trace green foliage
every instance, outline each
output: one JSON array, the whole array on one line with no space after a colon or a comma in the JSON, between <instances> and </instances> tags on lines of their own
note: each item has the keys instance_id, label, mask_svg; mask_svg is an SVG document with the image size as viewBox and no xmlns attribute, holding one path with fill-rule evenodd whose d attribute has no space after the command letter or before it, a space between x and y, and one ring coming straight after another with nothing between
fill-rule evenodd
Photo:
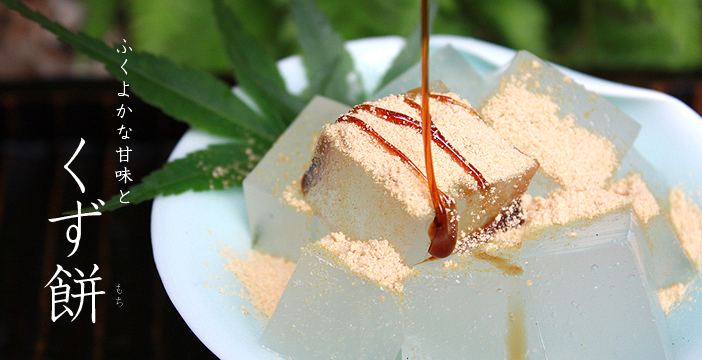
<instances>
[{"instance_id":1,"label":"green foliage","mask_svg":"<svg viewBox=\"0 0 702 360\"><path fill-rule=\"evenodd\" d=\"M123 200L138 203L158 195L176 194L188 190L221 189L238 185L309 99L317 93L351 105L366 100L362 84L344 44L344 36L368 36L361 31L403 30L418 22L416 0L367 0L363 2L325 2L320 8L314 0L212 0L211 7L195 1L135 0L129 1L133 24L138 45L176 57L180 63L193 63L210 68L231 67L242 89L253 102L253 109L233 93L228 85L208 73L158 56L136 51L123 54L90 36L73 33L14 0L0 0L10 8L39 24L82 53L103 63L111 74L130 85L130 90L147 102L190 125L231 139L230 143L215 145L170 163L143 179ZM514 48L526 48L551 59L581 66L640 68L655 66L670 69L690 68L702 64L702 11L698 0L597 1L582 0L578 3L553 0L475 0L468 4L466 0L435 0L431 14L438 28L459 32L488 34ZM279 48L292 33L296 35L309 82L301 97L287 93L270 49ZM417 26L407 39L407 45L383 79L385 84L416 62L420 47L419 30ZM114 0L102 2L89 0L90 14L113 19L118 3ZM97 36L106 29L89 17L88 29ZM115 209L124 205L114 196L101 210ZM327 15L342 23L345 34L337 33ZM461 18L471 20L461 25L455 25ZM262 26L262 20L279 26Z\"/></svg>"},{"instance_id":2,"label":"green foliage","mask_svg":"<svg viewBox=\"0 0 702 360\"><path fill-rule=\"evenodd\" d=\"M102 38L110 28L113 23L116 22L117 8L117 0L85 0L85 5L87 9L87 13L85 16L85 21L82 28L85 34L98 38Z\"/></svg>"},{"instance_id":3,"label":"green foliage","mask_svg":"<svg viewBox=\"0 0 702 360\"><path fill-rule=\"evenodd\" d=\"M218 189L241 184L242 179L254 166L277 137L285 129L284 125L275 126L270 117L260 116L234 95L228 86L208 73L174 63L169 60L144 53L136 52L120 53L119 47L111 48L100 41L86 35L73 33L62 26L51 21L14 0L2 0L7 6L39 24L79 51L103 63L111 74L129 84L129 89L146 101L175 117L214 134L227 136L233 139L231 143L212 146L206 150L190 154L186 158L172 162L143 179L141 183L130 188L129 193L123 200L136 204L162 194L177 194L189 189L196 190ZM124 205L117 196L107 202L100 210L111 210ZM280 76L276 69L270 77ZM86 211L94 211L87 207Z\"/></svg>"},{"instance_id":4,"label":"green foliage","mask_svg":"<svg viewBox=\"0 0 702 360\"><path fill-rule=\"evenodd\" d=\"M302 51L303 61L307 70L307 75L310 83L305 95L309 98L315 94L321 94L346 104L357 104L365 97L360 77L354 69L351 57L344 48L344 40L341 35L335 32L327 18L316 6L313 0L291 0L291 15L298 28L298 41Z\"/></svg>"},{"instance_id":5,"label":"green foliage","mask_svg":"<svg viewBox=\"0 0 702 360\"><path fill-rule=\"evenodd\" d=\"M172 116L211 133L245 140L252 139L271 144L281 132L271 133L265 118L259 116L234 95L226 84L205 72L175 64L167 59L136 51L123 54L118 53L119 47L111 48L98 40L83 34L75 34L58 24L51 21L14 0L2 0L7 6L39 24L82 53L104 64L107 70L118 79L123 80L129 84L129 89L145 101L160 108Z\"/></svg>"},{"instance_id":6,"label":"green foliage","mask_svg":"<svg viewBox=\"0 0 702 360\"><path fill-rule=\"evenodd\" d=\"M279 58L285 55L292 54L296 47L294 34L289 17L288 0L225 0L225 2L238 17L244 30L259 40L259 42L268 48L275 58Z\"/></svg>"},{"instance_id":7,"label":"green foliage","mask_svg":"<svg viewBox=\"0 0 702 360\"><path fill-rule=\"evenodd\" d=\"M135 48L159 55L166 56L176 62L197 67L208 70L221 70L227 68L226 59L221 44L209 3L205 1L182 0L177 1L167 0L129 0L127 9L129 18L129 33L128 38L133 41Z\"/></svg>"},{"instance_id":8,"label":"green foliage","mask_svg":"<svg viewBox=\"0 0 702 360\"><path fill-rule=\"evenodd\" d=\"M548 27L549 15L543 3L537 0L524 0L516 2L511 0L497 0L490 3L481 3L481 11L489 22L494 23L505 43L517 45L516 48L524 48L541 57L550 58L548 46Z\"/></svg>"},{"instance_id":9,"label":"green foliage","mask_svg":"<svg viewBox=\"0 0 702 360\"><path fill-rule=\"evenodd\" d=\"M579 69L598 68L617 69L686 70L702 68L702 1L692 0L441 0L435 27L436 32L475 37L517 49L524 49L561 64ZM175 2L164 0L132 0L129 4L130 36L137 48L166 56L179 62L221 72L227 69L224 53L217 45L219 41L207 6L196 0L182 0ZM344 39L384 35L407 35L419 18L419 0L372 0L336 1L314 0ZM289 7L293 0L225 0L240 20L241 26L261 42L277 59L300 50L295 42L296 29ZM88 8L88 22L91 35L100 20L111 21L117 17L107 15L104 9L117 0L85 0Z\"/></svg>"},{"instance_id":10,"label":"green foliage","mask_svg":"<svg viewBox=\"0 0 702 360\"><path fill-rule=\"evenodd\" d=\"M580 1L584 6L559 9L566 18L575 19L572 23L553 23L550 28L550 34L558 34L556 40L560 44L554 47L552 60L581 69L595 68L637 70L680 70L700 68L702 63L702 2L696 0L646 1L627 1L622 0L609 2L599 1Z\"/></svg>"},{"instance_id":11,"label":"green foliage","mask_svg":"<svg viewBox=\"0 0 702 360\"><path fill-rule=\"evenodd\" d=\"M360 1L316 1L321 10L327 15L334 26L346 39L352 39L370 36L389 35L399 35L404 36L410 33L415 25L419 22L421 0L362 0Z\"/></svg>"},{"instance_id":12,"label":"green foliage","mask_svg":"<svg viewBox=\"0 0 702 360\"><path fill-rule=\"evenodd\" d=\"M284 130L292 119L301 111L304 106L305 102L297 97L287 92L282 78L278 71L275 61L268 51L244 30L238 19L222 0L213 0L214 12L230 66L234 69L234 73L237 74L238 85L251 97L265 115L272 120L280 132Z\"/></svg>"},{"instance_id":13,"label":"green foliage","mask_svg":"<svg viewBox=\"0 0 702 360\"><path fill-rule=\"evenodd\" d=\"M214 145L167 164L143 179L141 183L132 187L123 199L116 195L99 210L112 210L129 203L135 204L159 195L177 194L189 190L199 191L240 185L243 179L302 108L305 101L287 92L274 60L263 45L250 35L223 0L212 0L214 14L228 60L239 80L241 88L253 102L253 110L234 94L228 86L208 73L151 54L126 50L121 44L112 49L99 40L83 34L75 34L14 0L0 0L10 8L39 24L82 53L103 63L111 74L129 84L129 89L143 99L176 118L214 134L230 137L231 142L220 145ZM307 68L310 86L305 92L307 99L318 94L355 104L365 99L359 77L355 72L351 57L345 49L343 38L333 30L327 18L316 6L312 0L292 0L296 3L293 16L299 28L298 36L303 52L303 62Z\"/></svg>"}]
</instances>

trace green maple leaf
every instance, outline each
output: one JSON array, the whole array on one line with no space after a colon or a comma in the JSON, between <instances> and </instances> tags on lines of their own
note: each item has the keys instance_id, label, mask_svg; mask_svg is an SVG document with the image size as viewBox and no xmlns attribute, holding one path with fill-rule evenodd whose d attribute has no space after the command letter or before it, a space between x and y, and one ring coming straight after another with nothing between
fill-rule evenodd
<instances>
[{"instance_id":1,"label":"green maple leaf","mask_svg":"<svg viewBox=\"0 0 702 360\"><path fill-rule=\"evenodd\" d=\"M360 77L354 69L352 59L344 47L344 41L340 34L334 31L328 20L312 0L291 0L291 12L293 20L298 27L298 41L302 50L303 62L306 68L310 84L305 93L306 97L310 99L315 95L322 95L347 104L356 104L366 99Z\"/></svg>"},{"instance_id":2,"label":"green maple leaf","mask_svg":"<svg viewBox=\"0 0 702 360\"><path fill-rule=\"evenodd\" d=\"M252 98L266 116L273 119L284 130L305 105L306 101L286 91L284 82L278 70L275 62L264 46L256 41L253 36L245 32L241 23L228 6L221 0L213 0L215 18L222 38L228 61L233 70L238 83L245 93Z\"/></svg>"},{"instance_id":3,"label":"green maple leaf","mask_svg":"<svg viewBox=\"0 0 702 360\"><path fill-rule=\"evenodd\" d=\"M86 35L74 33L14 0L1 0L10 8L17 11L23 16L36 22L82 53L105 64L107 70L115 77L129 84L129 89L146 102L160 108L173 117L186 122L192 126L219 135L242 139L253 139L271 144L283 130L276 132L269 131L273 127L269 120L255 113L241 100L235 96L227 85L210 74L196 69L179 65L165 58L139 52L119 53L119 48L110 48L102 42Z\"/></svg>"}]
</instances>

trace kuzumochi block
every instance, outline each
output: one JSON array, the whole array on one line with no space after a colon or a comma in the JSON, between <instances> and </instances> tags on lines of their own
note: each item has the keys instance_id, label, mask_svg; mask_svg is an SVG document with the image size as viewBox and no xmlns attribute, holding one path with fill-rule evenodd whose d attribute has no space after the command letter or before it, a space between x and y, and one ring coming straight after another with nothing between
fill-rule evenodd
<instances>
[{"instance_id":1,"label":"kuzumochi block","mask_svg":"<svg viewBox=\"0 0 702 360\"><path fill-rule=\"evenodd\" d=\"M559 187L572 189L602 186L616 171L632 145L640 129L640 125L604 98L586 89L573 81L554 66L525 51L519 51L506 67L486 76L482 95L475 97L479 104L479 111L498 132L522 151L538 160L541 166L529 190L529 194L542 196Z\"/></svg>"},{"instance_id":2,"label":"kuzumochi block","mask_svg":"<svg viewBox=\"0 0 702 360\"><path fill-rule=\"evenodd\" d=\"M292 276L260 340L264 346L292 360L363 359L393 360L400 350L404 337L404 320L393 293L385 288L353 271L333 253L313 243L303 251Z\"/></svg>"},{"instance_id":3,"label":"kuzumochi block","mask_svg":"<svg viewBox=\"0 0 702 360\"><path fill-rule=\"evenodd\" d=\"M644 233L630 207L626 207L594 219L575 222L565 226L555 226L529 236L522 246L521 261L526 277L531 284L528 288L530 305L548 358L589 359L669 359L672 353L669 330L653 287L646 273L641 247L646 240Z\"/></svg>"},{"instance_id":4,"label":"kuzumochi block","mask_svg":"<svg viewBox=\"0 0 702 360\"><path fill-rule=\"evenodd\" d=\"M639 152L634 147L624 159L621 167L616 176L616 180L628 178L633 176L638 178L645 183L659 209L658 213L646 215L645 210L635 211L644 215L637 215L641 223L641 227L647 237L642 243L641 249L644 256L645 266L650 273L651 283L659 289L667 287L675 283L686 283L692 280L697 275L697 271L683 249L665 214L670 214L667 198L670 188L663 176L641 156ZM637 210L636 203L633 210Z\"/></svg>"},{"instance_id":5,"label":"kuzumochi block","mask_svg":"<svg viewBox=\"0 0 702 360\"><path fill-rule=\"evenodd\" d=\"M288 128L243 182L243 186L251 234L254 242L254 247L265 252L294 261L298 259L301 248L329 233L326 227L304 202L300 189L300 181L309 164L316 139L322 125L333 121L348 110L348 106L322 97L315 97Z\"/></svg>"},{"instance_id":6,"label":"kuzumochi block","mask_svg":"<svg viewBox=\"0 0 702 360\"><path fill-rule=\"evenodd\" d=\"M528 358L532 360L545 359L536 327L529 313L527 283L517 259L504 258L475 251L478 255L450 256L447 261L435 261L415 266L416 272L405 279L402 309L407 327L402 348L403 355L411 359L516 359Z\"/></svg>"},{"instance_id":7,"label":"kuzumochi block","mask_svg":"<svg viewBox=\"0 0 702 360\"><path fill-rule=\"evenodd\" d=\"M407 101L408 95L390 96L351 111L347 116L361 121L398 150L394 152L356 123L341 122L325 125L320 134L312 163L306 174L306 200L332 231L338 231L357 239L385 239L391 242L409 265L416 264L427 258L430 240L427 234L430 222L434 219L434 211L427 183L424 177L425 166L421 132L410 126L400 125L387 120L388 116L374 112L387 110L407 116L417 123L421 118L420 112ZM526 190L531 178L538 167L538 163L515 148L492 129L456 94L437 94L445 98L430 98L431 118L441 134L458 153L483 176L488 185L486 189L481 189L477 180L449 152L433 143L432 154L438 187L456 202L459 235L465 236L488 224ZM398 156L398 152L404 154L409 162ZM412 99L417 105L421 99Z\"/></svg>"}]
</instances>

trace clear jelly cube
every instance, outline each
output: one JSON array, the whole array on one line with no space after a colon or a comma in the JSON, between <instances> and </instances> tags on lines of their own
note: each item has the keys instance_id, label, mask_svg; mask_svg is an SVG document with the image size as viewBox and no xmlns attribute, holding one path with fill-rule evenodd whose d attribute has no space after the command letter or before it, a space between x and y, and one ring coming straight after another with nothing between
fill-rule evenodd
<instances>
[{"instance_id":1,"label":"clear jelly cube","mask_svg":"<svg viewBox=\"0 0 702 360\"><path fill-rule=\"evenodd\" d=\"M251 232L255 247L265 252L295 261L299 257L300 249L309 243L329 233L325 225L310 211L303 211L286 200L286 196L292 196L301 201L300 181L309 164L319 131L323 124L335 121L337 117L349 110L348 106L323 97L315 97L300 114L243 182L243 186Z\"/></svg>"},{"instance_id":2,"label":"clear jelly cube","mask_svg":"<svg viewBox=\"0 0 702 360\"><path fill-rule=\"evenodd\" d=\"M531 281L528 287L529 301L547 357L555 359L669 359L672 353L669 331L653 287L646 274L641 250L647 240L635 216L628 207L592 220L583 221L567 226L560 226L549 228L525 241L522 246L521 261L527 278Z\"/></svg>"},{"instance_id":3,"label":"clear jelly cube","mask_svg":"<svg viewBox=\"0 0 702 360\"><path fill-rule=\"evenodd\" d=\"M598 134L611 142L616 150L616 159L619 164L631 147L640 129L640 125L608 101L595 93L588 91L581 85L573 81L554 66L525 51L519 51L506 68L502 68L485 77L481 94L475 97L482 110L488 100L501 92L506 84L515 83L524 85L526 90L536 95L547 96L558 106L558 117L562 119L572 118L573 124L590 132ZM558 187L556 181L548 179L549 175L541 171L536 174L528 192L533 195L542 196Z\"/></svg>"},{"instance_id":4,"label":"clear jelly cube","mask_svg":"<svg viewBox=\"0 0 702 360\"><path fill-rule=\"evenodd\" d=\"M350 270L331 253L317 246L310 246L303 251L292 276L260 340L263 345L287 358L295 360L334 359L396 359L404 337L404 319L393 294L384 288Z\"/></svg>"},{"instance_id":5,"label":"clear jelly cube","mask_svg":"<svg viewBox=\"0 0 702 360\"><path fill-rule=\"evenodd\" d=\"M438 50L429 57L429 81L440 81L444 83L446 87L471 103L475 108L479 103L473 102L480 93L478 91L481 87L482 78L470 65L460 53L449 45ZM376 100L391 95L396 95L404 93L421 85L421 68L419 63L418 63L377 92L372 98Z\"/></svg>"},{"instance_id":6,"label":"clear jelly cube","mask_svg":"<svg viewBox=\"0 0 702 360\"><path fill-rule=\"evenodd\" d=\"M452 266L444 267L444 261L435 261L416 266L416 273L405 278L403 300L401 304L407 326L402 351L404 357L410 359L545 359L536 328L527 308L527 284L518 263L483 253L479 257L469 256L462 259L457 256L451 256Z\"/></svg>"},{"instance_id":7,"label":"clear jelly cube","mask_svg":"<svg viewBox=\"0 0 702 360\"><path fill-rule=\"evenodd\" d=\"M650 219L642 226L646 239L641 248L644 255L645 264L650 273L652 283L658 288L664 288L676 283L686 283L692 280L697 273L695 268L681 246L669 222L665 216L669 211L667 198L670 189L662 175L640 155L636 149L632 149L623 161L620 169L617 174L617 178L627 177L632 172L640 175L642 179L654 196L660 208L660 214Z\"/></svg>"},{"instance_id":8,"label":"clear jelly cube","mask_svg":"<svg viewBox=\"0 0 702 360\"><path fill-rule=\"evenodd\" d=\"M569 114L573 114L575 124L605 137L615 145L621 160L632 146L633 142L640 131L640 125L634 120L607 100L600 96L587 90L581 85L572 80L551 64L526 51L519 51L504 71L499 71L491 76L499 75L496 84L494 80L486 80L486 85L494 87L485 93L485 98L497 90L498 82L511 81L512 77L522 80L530 91L540 94L548 95L559 105L561 117Z\"/></svg>"}]
</instances>

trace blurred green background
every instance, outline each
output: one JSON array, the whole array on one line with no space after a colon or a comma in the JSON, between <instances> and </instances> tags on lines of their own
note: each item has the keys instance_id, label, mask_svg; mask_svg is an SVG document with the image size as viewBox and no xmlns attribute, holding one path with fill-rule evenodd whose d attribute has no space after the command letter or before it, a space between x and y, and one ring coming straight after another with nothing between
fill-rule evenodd
<instances>
[{"instance_id":1,"label":"blurred green background","mask_svg":"<svg viewBox=\"0 0 702 360\"><path fill-rule=\"evenodd\" d=\"M702 68L702 0L441 0L439 14L432 32L474 37L517 49L526 49L541 57L580 70L596 70L695 71ZM225 59L215 27L210 1L194 0L84 0L86 13L82 31L101 38L118 28L127 36L134 48L167 56L179 62L218 72L227 72ZM317 0L318 5L329 17L337 30L347 39L384 35L407 35L418 20L420 0L367 0L339 1ZM247 29L268 45L278 59L296 52L295 29L289 15L289 0L227 0Z\"/></svg>"}]
</instances>

